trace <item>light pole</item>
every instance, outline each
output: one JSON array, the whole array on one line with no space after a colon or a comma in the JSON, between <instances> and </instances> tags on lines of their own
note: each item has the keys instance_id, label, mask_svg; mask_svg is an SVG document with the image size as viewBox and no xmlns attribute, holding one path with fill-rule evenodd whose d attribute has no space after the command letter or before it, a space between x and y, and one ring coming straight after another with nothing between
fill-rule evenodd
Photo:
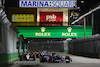
<instances>
[{"instance_id":1,"label":"light pole","mask_svg":"<svg viewBox=\"0 0 100 67\"><path fill-rule=\"evenodd\" d=\"M86 30L86 17L84 17L84 36L85 38Z\"/></svg>"},{"instance_id":2,"label":"light pole","mask_svg":"<svg viewBox=\"0 0 100 67\"><path fill-rule=\"evenodd\" d=\"M92 25L92 36L94 33L94 13L92 11L92 19L91 17Z\"/></svg>"}]
</instances>

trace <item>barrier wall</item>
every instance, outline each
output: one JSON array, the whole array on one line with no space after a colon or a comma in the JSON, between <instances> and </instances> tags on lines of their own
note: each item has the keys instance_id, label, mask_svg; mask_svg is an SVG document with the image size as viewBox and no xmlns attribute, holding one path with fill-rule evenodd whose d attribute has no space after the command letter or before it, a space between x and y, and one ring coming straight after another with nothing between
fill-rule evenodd
<instances>
[{"instance_id":1,"label":"barrier wall","mask_svg":"<svg viewBox=\"0 0 100 67\"><path fill-rule=\"evenodd\" d=\"M9 26L5 26L0 22L0 26L1 28L0 29L1 29L1 34L0 35L2 36L0 38L1 38L1 41L0 41L0 67L2 65L11 63L15 61L18 60L18 51L16 46L17 46L16 43L18 41L18 33L15 31L10 27ZM22 54L23 51L20 46L20 54ZM27 49L24 50L27 51ZM21 46L21 45L20 45Z\"/></svg>"},{"instance_id":2,"label":"barrier wall","mask_svg":"<svg viewBox=\"0 0 100 67\"><path fill-rule=\"evenodd\" d=\"M64 43L61 41L56 41L54 42L34 42L30 44L29 45L29 51L37 51L37 50L41 51L46 50L52 52L56 51L57 52L64 52Z\"/></svg>"},{"instance_id":3,"label":"barrier wall","mask_svg":"<svg viewBox=\"0 0 100 67\"><path fill-rule=\"evenodd\" d=\"M68 42L69 46L68 45L69 53L77 55L85 56L90 57L100 58L99 55L100 57L99 52L100 54L100 35L96 34L98 35L88 36L90 37L79 38Z\"/></svg>"}]
</instances>

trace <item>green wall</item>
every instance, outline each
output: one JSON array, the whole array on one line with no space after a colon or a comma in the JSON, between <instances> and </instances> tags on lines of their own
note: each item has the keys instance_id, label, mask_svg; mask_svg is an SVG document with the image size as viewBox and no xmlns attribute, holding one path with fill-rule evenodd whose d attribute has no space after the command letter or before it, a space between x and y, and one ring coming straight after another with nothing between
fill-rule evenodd
<instances>
[{"instance_id":1,"label":"green wall","mask_svg":"<svg viewBox=\"0 0 100 67\"><path fill-rule=\"evenodd\" d=\"M5 64L9 64L17 60L18 60L18 53L12 53L8 54L5 53L1 54L0 55L0 66ZM21 52L20 54L21 56L23 52ZM27 51L24 52L27 53Z\"/></svg>"},{"instance_id":2,"label":"green wall","mask_svg":"<svg viewBox=\"0 0 100 67\"><path fill-rule=\"evenodd\" d=\"M4 54L0 54L0 65L7 64L8 64L16 60L18 60L18 53L13 53L9 54L3 53Z\"/></svg>"},{"instance_id":3,"label":"green wall","mask_svg":"<svg viewBox=\"0 0 100 67\"><path fill-rule=\"evenodd\" d=\"M64 50L64 53L68 53L68 50Z\"/></svg>"}]
</instances>

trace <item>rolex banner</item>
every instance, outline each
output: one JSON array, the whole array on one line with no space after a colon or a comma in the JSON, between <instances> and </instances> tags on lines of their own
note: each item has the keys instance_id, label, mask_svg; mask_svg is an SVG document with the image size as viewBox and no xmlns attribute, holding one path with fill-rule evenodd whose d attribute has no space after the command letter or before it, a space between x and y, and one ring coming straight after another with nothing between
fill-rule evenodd
<instances>
[{"instance_id":1,"label":"rolex banner","mask_svg":"<svg viewBox=\"0 0 100 67\"><path fill-rule=\"evenodd\" d=\"M18 34L18 38L22 33L24 37L27 38L75 38L80 37L78 38L83 37L84 37L84 27L83 26L81 27L74 27L60 26L57 26L53 27L17 27L17 28L20 33ZM85 36L88 37L86 36L91 36L92 34L92 27L88 26L87 25L86 30Z\"/></svg>"}]
</instances>

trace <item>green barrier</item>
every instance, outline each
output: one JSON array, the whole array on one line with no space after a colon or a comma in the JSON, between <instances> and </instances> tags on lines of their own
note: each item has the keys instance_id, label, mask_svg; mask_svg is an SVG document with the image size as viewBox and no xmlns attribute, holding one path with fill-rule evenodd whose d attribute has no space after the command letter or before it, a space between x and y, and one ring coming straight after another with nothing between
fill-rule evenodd
<instances>
[{"instance_id":1,"label":"green barrier","mask_svg":"<svg viewBox=\"0 0 100 67\"><path fill-rule=\"evenodd\" d=\"M8 64L16 60L18 60L18 53L13 53L9 54L3 53L4 54L0 54L0 66L6 64Z\"/></svg>"},{"instance_id":2,"label":"green barrier","mask_svg":"<svg viewBox=\"0 0 100 67\"><path fill-rule=\"evenodd\" d=\"M68 53L68 50L64 50L64 53Z\"/></svg>"},{"instance_id":3,"label":"green barrier","mask_svg":"<svg viewBox=\"0 0 100 67\"><path fill-rule=\"evenodd\" d=\"M18 53L12 53L8 54L4 53L2 54L0 54L0 66L1 67L1 65L8 64L17 60L18 60ZM24 52L20 52L21 56L23 53ZM25 51L26 54L28 51Z\"/></svg>"}]
</instances>

